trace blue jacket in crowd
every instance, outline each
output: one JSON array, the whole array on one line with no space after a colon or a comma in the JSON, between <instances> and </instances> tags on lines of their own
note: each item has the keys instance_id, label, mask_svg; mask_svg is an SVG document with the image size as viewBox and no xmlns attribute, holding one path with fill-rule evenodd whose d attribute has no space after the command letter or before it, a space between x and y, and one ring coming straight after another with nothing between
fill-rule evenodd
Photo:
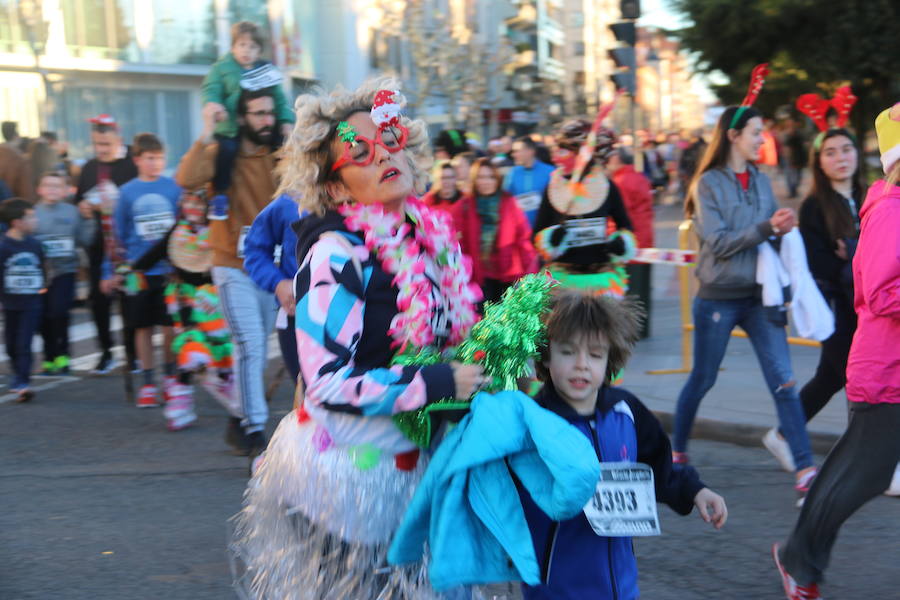
<instances>
[{"instance_id":1,"label":"blue jacket in crowd","mask_svg":"<svg viewBox=\"0 0 900 600\"><path fill-rule=\"evenodd\" d=\"M473 400L470 411L439 445L396 533L388 554L389 563L399 564L421 560L427 536L430 559L428 571L432 586L439 591L462 585L521 580L537 585L539 581L539 559L542 554L536 556L517 489L517 481L528 491L541 510L557 519L568 519L580 513L592 496L600 473L600 466L589 441L565 420L542 408L521 392L508 391L495 394L479 393Z\"/></svg>"},{"instance_id":2,"label":"blue jacket in crowd","mask_svg":"<svg viewBox=\"0 0 900 600\"><path fill-rule=\"evenodd\" d=\"M557 520L547 515L532 498L526 486L518 486L540 568L540 585L523 585L524 600L636 600L639 596L636 561L630 537L602 537L595 533L583 512L568 520ZM624 389L604 386L600 389L594 415L581 417L559 397L552 384L547 384L536 398L540 405L564 418L573 425L589 440L602 468L603 462L637 462L649 465L653 469L656 498L684 516L692 511L694 497L704 486L693 468L686 466L672 467L670 441L655 416L634 396Z\"/></svg>"},{"instance_id":3,"label":"blue jacket in crowd","mask_svg":"<svg viewBox=\"0 0 900 600\"><path fill-rule=\"evenodd\" d=\"M554 166L535 159L531 169L518 165L509 170L503 184L503 189L520 200L520 206L533 228L544 191L549 183L551 173L555 170ZM526 193L531 200L525 200Z\"/></svg>"},{"instance_id":4,"label":"blue jacket in crowd","mask_svg":"<svg viewBox=\"0 0 900 600\"><path fill-rule=\"evenodd\" d=\"M256 285L269 293L273 293L278 283L285 279L293 280L298 268L296 257L297 236L291 226L306 215L306 211L301 212L296 202L286 195L281 195L264 208L255 219L244 241L244 268ZM275 265L276 249L281 247L279 264Z\"/></svg>"}]
</instances>

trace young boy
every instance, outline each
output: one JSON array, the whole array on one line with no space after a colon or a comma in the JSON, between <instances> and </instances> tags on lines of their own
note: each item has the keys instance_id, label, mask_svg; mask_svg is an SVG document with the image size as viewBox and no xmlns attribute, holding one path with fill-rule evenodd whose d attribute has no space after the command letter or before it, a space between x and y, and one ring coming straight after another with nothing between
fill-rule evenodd
<instances>
[{"instance_id":1,"label":"young boy","mask_svg":"<svg viewBox=\"0 0 900 600\"><path fill-rule=\"evenodd\" d=\"M638 599L637 568L628 531L629 514L636 515L659 500L685 516L696 506L702 519L720 529L728 516L723 498L705 487L692 467L673 468L670 443L656 418L637 398L623 389L609 386L610 378L624 367L639 333L639 314L625 302L579 290L563 290L554 298L546 324L547 344L536 367L539 377L545 384L535 401L566 419L592 441L603 473L591 505L595 508L590 522L585 512L565 522L552 522L521 488L520 493L541 570L541 586L523 586L524 599L582 600L586 598L630 600ZM615 486L631 474L642 472L646 479L636 478L624 488ZM653 488L645 471L633 463L648 465L653 475ZM632 521L636 527L657 520ZM616 470L624 463L628 463L624 470Z\"/></svg>"},{"instance_id":2,"label":"young boy","mask_svg":"<svg viewBox=\"0 0 900 600\"><path fill-rule=\"evenodd\" d=\"M32 236L36 224L32 204L20 198L11 198L0 203L0 220L9 227L0 240L0 283L2 290L0 297L3 303L5 343L13 375L9 390L17 394L16 402L27 402L35 396L29 388L32 363L31 345L33 336L39 324L42 304L40 296L45 290L44 252L39 241Z\"/></svg>"},{"instance_id":3,"label":"young boy","mask_svg":"<svg viewBox=\"0 0 900 600\"><path fill-rule=\"evenodd\" d=\"M276 122L283 137L289 135L295 116L280 84L281 76L273 65L260 59L264 43L262 32L256 24L242 20L231 27L231 52L215 62L204 80L202 88L202 99L205 105L211 105L219 109L215 134L219 146L213 183L214 198L211 203L210 218L216 220L226 220L228 212L228 199L223 194L230 186L232 168L238 149L237 103L243 89L272 88Z\"/></svg>"},{"instance_id":4,"label":"young boy","mask_svg":"<svg viewBox=\"0 0 900 600\"><path fill-rule=\"evenodd\" d=\"M69 187L68 175L61 171L48 171L40 176L37 190L40 202L34 207L37 224L35 235L43 246L47 267L48 286L44 299L41 333L44 345L44 358L42 375L69 374L69 332L70 312L75 296L75 277L79 264L76 246L89 247L94 241L96 227L91 206L84 202L77 207L62 200L66 197Z\"/></svg>"},{"instance_id":5,"label":"young boy","mask_svg":"<svg viewBox=\"0 0 900 600\"><path fill-rule=\"evenodd\" d=\"M132 263L143 255L170 231L175 224L181 190L174 180L162 175L166 162L164 147L154 134L142 133L135 136L132 149L139 176L121 187L119 200L113 212L115 235L124 249L127 262ZM172 270L168 262L162 261L144 272L146 284L143 290L126 290L125 319L135 330L136 353L142 367L144 380L136 404L139 408L158 407L157 392L154 376L154 359L152 336L154 326L162 327L166 360L165 367L164 394L167 399L171 387L176 384L175 375L176 367L171 345L173 335L172 324L167 312L164 293L167 274Z\"/></svg>"}]
</instances>

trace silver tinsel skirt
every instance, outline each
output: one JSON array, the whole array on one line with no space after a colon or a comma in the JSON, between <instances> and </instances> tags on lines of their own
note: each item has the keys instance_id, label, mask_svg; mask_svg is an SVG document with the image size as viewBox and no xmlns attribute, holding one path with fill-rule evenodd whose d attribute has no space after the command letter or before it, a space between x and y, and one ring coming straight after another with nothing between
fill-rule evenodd
<instances>
[{"instance_id":1,"label":"silver tinsel skirt","mask_svg":"<svg viewBox=\"0 0 900 600\"><path fill-rule=\"evenodd\" d=\"M242 598L257 600L425 600L453 597L471 597L471 592L441 595L432 590L427 581L425 564L390 568L385 560L390 541L424 472L427 461L422 457L412 471L397 470L393 455L371 448L331 446L314 420L300 424L294 411L283 418L270 442L261 465L246 487L243 509L234 518L229 553L236 590Z\"/></svg>"}]
</instances>

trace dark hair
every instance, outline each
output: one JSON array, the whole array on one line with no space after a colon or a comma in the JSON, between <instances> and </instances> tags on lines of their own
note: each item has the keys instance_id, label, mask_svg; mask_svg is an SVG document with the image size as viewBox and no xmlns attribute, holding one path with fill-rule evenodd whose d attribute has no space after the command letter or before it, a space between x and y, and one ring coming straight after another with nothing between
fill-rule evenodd
<instances>
[{"instance_id":1,"label":"dark hair","mask_svg":"<svg viewBox=\"0 0 900 600\"><path fill-rule=\"evenodd\" d=\"M51 177L63 179L66 185L70 185L70 179L67 173L63 171L59 170L48 170L41 173L38 179L38 184L46 178Z\"/></svg>"},{"instance_id":2,"label":"dark hair","mask_svg":"<svg viewBox=\"0 0 900 600\"><path fill-rule=\"evenodd\" d=\"M478 193L475 184L479 172L482 167L486 167L490 169L497 183L497 190L493 193L501 193L503 184L503 177L496 165L492 163L492 159L488 157L483 157L475 160L471 165L469 173L468 190L473 196L477 197Z\"/></svg>"},{"instance_id":3,"label":"dark hair","mask_svg":"<svg viewBox=\"0 0 900 600\"><path fill-rule=\"evenodd\" d=\"M546 343L540 350L540 359L534 363L540 381L547 382L552 380L545 364L550 358L550 343L573 340L583 333L592 336L601 336L608 345L608 359L605 382L609 383L625 366L639 337L641 323L645 317L645 312L640 304L629 298L621 300L598 294L590 290L557 288L552 297L549 311L544 319Z\"/></svg>"},{"instance_id":4,"label":"dark hair","mask_svg":"<svg viewBox=\"0 0 900 600\"><path fill-rule=\"evenodd\" d=\"M91 127L91 131L102 134L108 132L119 133L118 125L114 123L110 124L106 123L94 123Z\"/></svg>"},{"instance_id":5,"label":"dark hair","mask_svg":"<svg viewBox=\"0 0 900 600\"><path fill-rule=\"evenodd\" d=\"M13 121L3 121L0 127L2 130L2 134L5 141L11 141L15 139L19 136L18 131L18 124Z\"/></svg>"},{"instance_id":6,"label":"dark hair","mask_svg":"<svg viewBox=\"0 0 900 600\"><path fill-rule=\"evenodd\" d=\"M528 147L532 150L536 151L537 147L537 143L529 136L520 136L513 141L520 142Z\"/></svg>"},{"instance_id":7,"label":"dark hair","mask_svg":"<svg viewBox=\"0 0 900 600\"><path fill-rule=\"evenodd\" d=\"M232 25L231 30L231 46L233 47L242 35L249 35L252 41L257 44L260 48L262 50L264 46L264 37L261 28L254 23L247 21L241 21Z\"/></svg>"},{"instance_id":8,"label":"dark hair","mask_svg":"<svg viewBox=\"0 0 900 600\"><path fill-rule=\"evenodd\" d=\"M697 166L685 197L684 213L687 218L692 218L695 211L694 198L696 191L697 184L704 173L710 170L726 166L731 148L731 143L726 133L730 129L741 131L745 128L750 119L757 117L763 117L761 113L753 107L746 107L730 106L720 115L713 133L712 138ZM738 110L742 111L733 126L732 122Z\"/></svg>"},{"instance_id":9,"label":"dark hair","mask_svg":"<svg viewBox=\"0 0 900 600\"><path fill-rule=\"evenodd\" d=\"M847 209L846 202L834 190L830 180L824 172L821 166L821 151L825 141L835 137L846 137L853 145L857 153L857 166L855 171L851 176L854 199L860 198L863 189L859 159L859 154L854 136L847 130L842 128L833 128L819 134L811 146L810 155L810 167L813 177L813 186L810 194L818 204L823 214L827 231L833 240L845 238L856 238L858 233L850 213Z\"/></svg>"},{"instance_id":10,"label":"dark hair","mask_svg":"<svg viewBox=\"0 0 900 600\"><path fill-rule=\"evenodd\" d=\"M24 217L28 210L33 210L33 204L21 198L15 197L3 201L0 205L0 220L8 226L12 226L13 221Z\"/></svg>"},{"instance_id":11,"label":"dark hair","mask_svg":"<svg viewBox=\"0 0 900 600\"><path fill-rule=\"evenodd\" d=\"M247 104L251 101L259 98L268 97L273 98L274 103L273 87L254 90L242 90L237 102L236 113L240 116L245 116L247 112Z\"/></svg>"},{"instance_id":12,"label":"dark hair","mask_svg":"<svg viewBox=\"0 0 900 600\"><path fill-rule=\"evenodd\" d=\"M54 143L58 141L58 136L56 132L50 131L41 131L40 136L49 142Z\"/></svg>"},{"instance_id":13,"label":"dark hair","mask_svg":"<svg viewBox=\"0 0 900 600\"><path fill-rule=\"evenodd\" d=\"M634 156L627 148L623 147L619 147L614 149L613 154L618 157L621 162L625 165L634 165Z\"/></svg>"},{"instance_id":14,"label":"dark hair","mask_svg":"<svg viewBox=\"0 0 900 600\"><path fill-rule=\"evenodd\" d=\"M148 152L164 152L164 146L157 136L151 133L144 132L135 135L132 145L132 155L136 157Z\"/></svg>"}]
</instances>

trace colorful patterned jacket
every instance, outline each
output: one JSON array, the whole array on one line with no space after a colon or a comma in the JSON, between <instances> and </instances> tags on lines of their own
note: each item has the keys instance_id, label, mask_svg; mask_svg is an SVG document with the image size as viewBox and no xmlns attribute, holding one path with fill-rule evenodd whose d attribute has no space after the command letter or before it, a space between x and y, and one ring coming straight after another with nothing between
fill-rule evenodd
<instances>
[{"instance_id":1,"label":"colorful patterned jacket","mask_svg":"<svg viewBox=\"0 0 900 600\"><path fill-rule=\"evenodd\" d=\"M391 416L456 394L452 370L448 363L426 366L389 366L395 351L388 330L397 311L397 290L392 284L392 277L362 242L361 234L348 231L340 214L328 211L322 218L311 214L296 224L298 272L295 281L297 346L305 394L304 407L314 420L325 427L338 445L369 443L387 452L402 453L415 448L392 423ZM343 236L349 244L343 243L332 235L319 237L330 232ZM352 247L356 261L348 253Z\"/></svg>"}]
</instances>

